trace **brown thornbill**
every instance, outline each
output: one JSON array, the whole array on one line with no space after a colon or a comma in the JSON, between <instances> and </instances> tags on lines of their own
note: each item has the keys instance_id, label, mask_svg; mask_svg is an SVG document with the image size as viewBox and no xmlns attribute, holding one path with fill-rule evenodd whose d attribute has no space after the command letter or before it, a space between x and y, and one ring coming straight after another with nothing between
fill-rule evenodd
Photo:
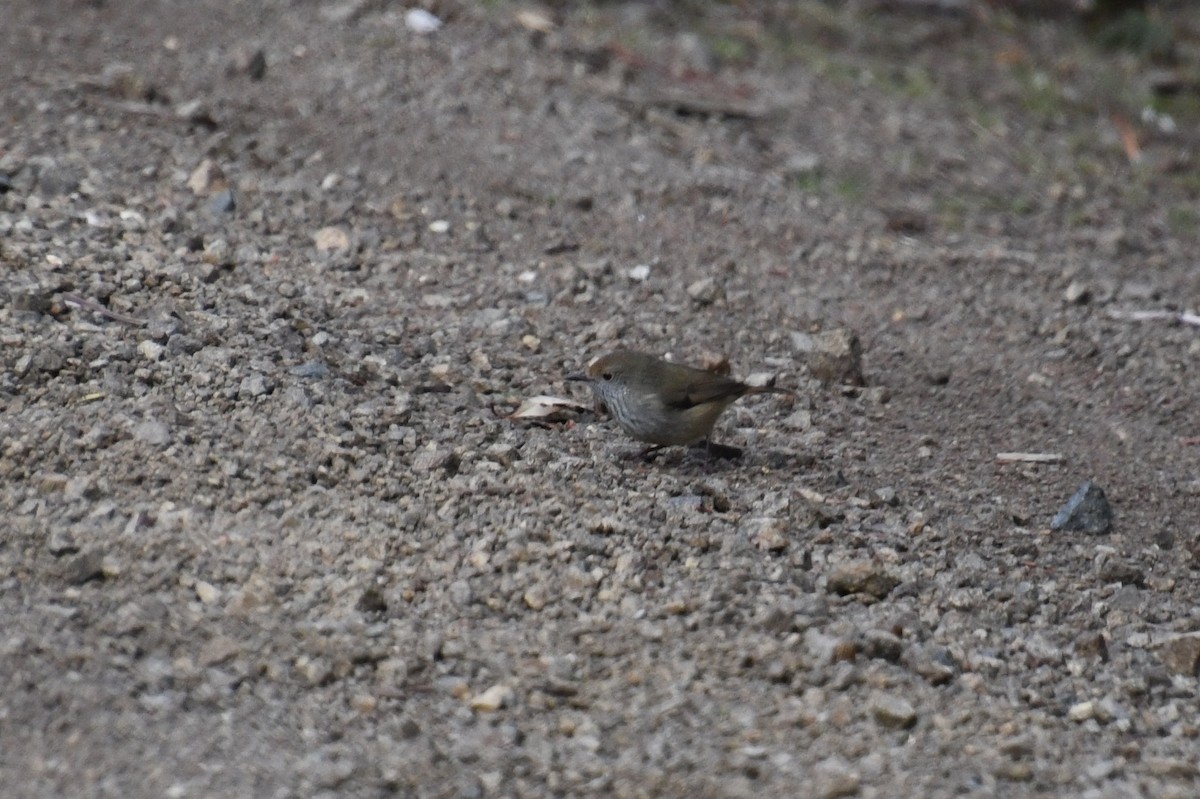
<instances>
[{"instance_id":1,"label":"brown thornbill","mask_svg":"<svg viewBox=\"0 0 1200 799\"><path fill-rule=\"evenodd\" d=\"M629 350L618 350L594 360L583 373L567 375L567 379L586 382L625 432L635 439L652 445L642 455L664 446L693 444L705 440L712 451L711 433L718 418L732 403L743 396L766 393L793 394L790 390L772 387L751 386L720 373L668 362L647 354Z\"/></svg>"}]
</instances>

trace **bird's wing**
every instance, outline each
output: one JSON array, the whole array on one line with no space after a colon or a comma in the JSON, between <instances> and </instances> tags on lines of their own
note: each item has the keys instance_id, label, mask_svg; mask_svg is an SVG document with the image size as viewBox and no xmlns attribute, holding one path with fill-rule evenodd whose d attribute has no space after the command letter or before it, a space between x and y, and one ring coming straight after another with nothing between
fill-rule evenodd
<instances>
[{"instance_id":1,"label":"bird's wing","mask_svg":"<svg viewBox=\"0 0 1200 799\"><path fill-rule=\"evenodd\" d=\"M735 399L745 392L745 385L727 376L688 367L678 367L687 373L679 373L683 379L676 381L679 388L668 393L664 398L665 404L671 408L682 410L709 403Z\"/></svg>"}]
</instances>

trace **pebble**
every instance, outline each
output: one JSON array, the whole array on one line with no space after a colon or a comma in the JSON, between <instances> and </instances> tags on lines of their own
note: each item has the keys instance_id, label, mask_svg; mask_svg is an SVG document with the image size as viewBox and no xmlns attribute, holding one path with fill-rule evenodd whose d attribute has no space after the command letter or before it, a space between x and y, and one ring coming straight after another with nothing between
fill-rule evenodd
<instances>
[{"instance_id":1,"label":"pebble","mask_svg":"<svg viewBox=\"0 0 1200 799\"><path fill-rule=\"evenodd\" d=\"M243 74L255 81L262 80L266 73L267 67L266 55L262 47L251 50L243 48L238 50L234 55L229 64L229 72L233 74Z\"/></svg>"},{"instance_id":2,"label":"pebble","mask_svg":"<svg viewBox=\"0 0 1200 799\"><path fill-rule=\"evenodd\" d=\"M815 349L816 344L812 335L806 332L800 331L792 331L790 334L792 348L798 352L803 353L810 353Z\"/></svg>"},{"instance_id":3,"label":"pebble","mask_svg":"<svg viewBox=\"0 0 1200 799\"><path fill-rule=\"evenodd\" d=\"M210 211L215 214L226 214L234 212L237 206L233 189L227 188L213 194L210 199L208 205Z\"/></svg>"},{"instance_id":4,"label":"pebble","mask_svg":"<svg viewBox=\"0 0 1200 799\"><path fill-rule=\"evenodd\" d=\"M187 187L197 196L208 196L227 189L228 183L223 171L217 163L210 159L204 159L196 168L187 179Z\"/></svg>"},{"instance_id":5,"label":"pebble","mask_svg":"<svg viewBox=\"0 0 1200 799\"><path fill-rule=\"evenodd\" d=\"M694 282L688 286L686 290L688 295L696 302L701 305L709 305L719 300L722 295L720 288L716 280L711 277L705 277Z\"/></svg>"},{"instance_id":6,"label":"pebble","mask_svg":"<svg viewBox=\"0 0 1200 799\"><path fill-rule=\"evenodd\" d=\"M857 334L848 329L840 328L812 335L812 348L808 353L808 364L811 375L822 382L856 386L861 386L865 384L862 361L862 347Z\"/></svg>"},{"instance_id":7,"label":"pebble","mask_svg":"<svg viewBox=\"0 0 1200 799\"><path fill-rule=\"evenodd\" d=\"M459 464L459 458L452 450L440 449L433 445L429 445L417 453L413 461L413 470L420 472L429 472L437 470L441 470L452 473L457 471Z\"/></svg>"},{"instance_id":8,"label":"pebble","mask_svg":"<svg viewBox=\"0 0 1200 799\"><path fill-rule=\"evenodd\" d=\"M170 430L166 424L154 419L147 419L136 425L132 432L134 439L152 446L163 446L169 443L171 438Z\"/></svg>"},{"instance_id":9,"label":"pebble","mask_svg":"<svg viewBox=\"0 0 1200 799\"><path fill-rule=\"evenodd\" d=\"M1051 530L1073 532L1082 532L1094 535L1106 534L1111 530L1113 519L1112 511L1103 489L1092 480L1088 480L1083 484L1058 513L1051 522Z\"/></svg>"},{"instance_id":10,"label":"pebble","mask_svg":"<svg viewBox=\"0 0 1200 799\"><path fill-rule=\"evenodd\" d=\"M1034 775L1033 767L1029 763L1022 761L1008 761L998 764L993 770L993 774L997 777L1004 780L1015 782L1026 782L1032 779Z\"/></svg>"},{"instance_id":11,"label":"pebble","mask_svg":"<svg viewBox=\"0 0 1200 799\"><path fill-rule=\"evenodd\" d=\"M523 599L526 606L533 610L538 611L543 610L548 601L547 592L542 586L533 586L525 591L523 595Z\"/></svg>"},{"instance_id":12,"label":"pebble","mask_svg":"<svg viewBox=\"0 0 1200 799\"><path fill-rule=\"evenodd\" d=\"M55 472L44 475L41 480L39 490L43 495L64 492L69 482L67 475Z\"/></svg>"},{"instance_id":13,"label":"pebble","mask_svg":"<svg viewBox=\"0 0 1200 799\"><path fill-rule=\"evenodd\" d=\"M1092 293L1087 284L1079 281L1072 281L1065 290L1064 295L1064 300L1070 304L1086 304L1092 299Z\"/></svg>"},{"instance_id":14,"label":"pebble","mask_svg":"<svg viewBox=\"0 0 1200 799\"><path fill-rule=\"evenodd\" d=\"M1163 664L1171 673L1194 678L1200 676L1200 631L1171 636L1159 644L1157 648L1157 656Z\"/></svg>"},{"instance_id":15,"label":"pebble","mask_svg":"<svg viewBox=\"0 0 1200 799\"><path fill-rule=\"evenodd\" d=\"M275 387L272 382L264 375L256 373L243 378L239 385L238 394L238 399L249 399L256 398L271 393Z\"/></svg>"},{"instance_id":16,"label":"pebble","mask_svg":"<svg viewBox=\"0 0 1200 799\"><path fill-rule=\"evenodd\" d=\"M121 575L123 570L120 560L114 555L105 555L101 560L101 576L107 580L112 580L117 578Z\"/></svg>"},{"instance_id":17,"label":"pebble","mask_svg":"<svg viewBox=\"0 0 1200 799\"><path fill-rule=\"evenodd\" d=\"M678 510L699 511L703 510L704 500L704 496L697 494L686 494L684 495L669 497L666 501L666 505L670 508Z\"/></svg>"},{"instance_id":18,"label":"pebble","mask_svg":"<svg viewBox=\"0 0 1200 799\"><path fill-rule=\"evenodd\" d=\"M167 347L149 339L140 342L137 346L137 350L140 355L147 360L152 361L159 361Z\"/></svg>"},{"instance_id":19,"label":"pebble","mask_svg":"<svg viewBox=\"0 0 1200 799\"><path fill-rule=\"evenodd\" d=\"M783 421L784 426L791 430L806 431L811 429L813 425L813 421L812 412L808 410L796 410L787 416Z\"/></svg>"},{"instance_id":20,"label":"pebble","mask_svg":"<svg viewBox=\"0 0 1200 799\"><path fill-rule=\"evenodd\" d=\"M804 151L790 154L786 159L782 167L782 173L788 180L801 181L819 174L821 167L821 158L817 153Z\"/></svg>"},{"instance_id":21,"label":"pebble","mask_svg":"<svg viewBox=\"0 0 1200 799\"><path fill-rule=\"evenodd\" d=\"M52 530L48 538L47 546L51 554L57 557L64 555L77 553L80 548L74 535L68 530L55 528L57 529Z\"/></svg>"},{"instance_id":22,"label":"pebble","mask_svg":"<svg viewBox=\"0 0 1200 799\"><path fill-rule=\"evenodd\" d=\"M840 595L864 594L877 599L885 598L901 581L874 561L861 560L842 563L835 567L827 577L827 590Z\"/></svg>"},{"instance_id":23,"label":"pebble","mask_svg":"<svg viewBox=\"0 0 1200 799\"><path fill-rule=\"evenodd\" d=\"M841 757L834 757L818 762L813 770L812 795L818 799L842 799L858 795L861 789L862 777Z\"/></svg>"},{"instance_id":24,"label":"pebble","mask_svg":"<svg viewBox=\"0 0 1200 799\"><path fill-rule=\"evenodd\" d=\"M934 686L945 685L953 680L957 672L956 666L951 664L948 652L943 657L929 651L924 647L919 645L913 645L906 649L902 656L902 660L907 667Z\"/></svg>"},{"instance_id":25,"label":"pebble","mask_svg":"<svg viewBox=\"0 0 1200 799\"><path fill-rule=\"evenodd\" d=\"M493 712L509 705L515 700L515 693L511 687L501 684L497 684L470 698L469 704L472 709L483 712Z\"/></svg>"},{"instance_id":26,"label":"pebble","mask_svg":"<svg viewBox=\"0 0 1200 799\"><path fill-rule=\"evenodd\" d=\"M629 279L635 282L644 282L649 278L651 271L651 267L647 264L640 264L628 269L628 275Z\"/></svg>"},{"instance_id":27,"label":"pebble","mask_svg":"<svg viewBox=\"0 0 1200 799\"><path fill-rule=\"evenodd\" d=\"M876 721L885 727L893 729L907 729L912 727L916 724L918 717L915 709L909 701L901 697L892 695L877 695L871 703L871 712Z\"/></svg>"},{"instance_id":28,"label":"pebble","mask_svg":"<svg viewBox=\"0 0 1200 799\"><path fill-rule=\"evenodd\" d=\"M304 379L316 379L328 377L330 373L328 366L324 363L320 361L307 361L291 368L287 371L290 375Z\"/></svg>"},{"instance_id":29,"label":"pebble","mask_svg":"<svg viewBox=\"0 0 1200 799\"><path fill-rule=\"evenodd\" d=\"M899 505L899 498L895 489L889 486L885 486L873 490L871 494L872 505L876 507L884 506L889 507L894 507Z\"/></svg>"},{"instance_id":30,"label":"pebble","mask_svg":"<svg viewBox=\"0 0 1200 799\"><path fill-rule=\"evenodd\" d=\"M161 344L166 342L179 331L180 323L176 317L167 315L161 315L153 318L147 322L146 329L147 334L156 342Z\"/></svg>"},{"instance_id":31,"label":"pebble","mask_svg":"<svg viewBox=\"0 0 1200 799\"><path fill-rule=\"evenodd\" d=\"M1106 558L1098 571L1098 578L1105 583L1117 583L1142 587L1146 584L1146 579L1144 571L1133 564L1114 558Z\"/></svg>"},{"instance_id":32,"label":"pebble","mask_svg":"<svg viewBox=\"0 0 1200 799\"><path fill-rule=\"evenodd\" d=\"M1096 704L1090 700L1086 700L1075 704L1070 707L1067 712L1067 718L1072 721L1081 722L1094 718L1096 711Z\"/></svg>"},{"instance_id":33,"label":"pebble","mask_svg":"<svg viewBox=\"0 0 1200 799\"><path fill-rule=\"evenodd\" d=\"M84 584L92 580L101 579L104 575L104 554L95 550L89 550L78 553L66 566L66 577L69 582L76 585Z\"/></svg>"},{"instance_id":34,"label":"pebble","mask_svg":"<svg viewBox=\"0 0 1200 799\"><path fill-rule=\"evenodd\" d=\"M219 599L220 593L212 584L202 580L197 580L193 588L197 597L202 603L211 605Z\"/></svg>"},{"instance_id":35,"label":"pebble","mask_svg":"<svg viewBox=\"0 0 1200 799\"><path fill-rule=\"evenodd\" d=\"M779 552L786 549L789 542L787 525L781 519L767 517L763 518L752 518L745 523L746 534L755 547L760 550L770 552Z\"/></svg>"},{"instance_id":36,"label":"pebble","mask_svg":"<svg viewBox=\"0 0 1200 799\"><path fill-rule=\"evenodd\" d=\"M387 612L388 606L387 600L383 592L377 586L370 586L363 590L355 604L355 609L362 613L370 614Z\"/></svg>"},{"instance_id":37,"label":"pebble","mask_svg":"<svg viewBox=\"0 0 1200 799\"><path fill-rule=\"evenodd\" d=\"M405 26L412 32L419 35L427 35L435 32L441 28L443 24L438 17L426 10L419 8L412 8L405 13L404 20Z\"/></svg>"},{"instance_id":38,"label":"pebble","mask_svg":"<svg viewBox=\"0 0 1200 799\"><path fill-rule=\"evenodd\" d=\"M904 653L904 645L900 638L894 634L885 630L871 629L864 634L861 649L862 654L867 658L880 659L890 662L898 662Z\"/></svg>"},{"instance_id":39,"label":"pebble","mask_svg":"<svg viewBox=\"0 0 1200 799\"><path fill-rule=\"evenodd\" d=\"M241 647L236 641L225 635L218 634L209 640L201 649L196 660L205 667L212 667L236 658L242 652Z\"/></svg>"},{"instance_id":40,"label":"pebble","mask_svg":"<svg viewBox=\"0 0 1200 799\"><path fill-rule=\"evenodd\" d=\"M329 226L320 229L313 234L314 245L318 251L327 252L342 252L350 249L350 238L348 233L340 227L334 226Z\"/></svg>"}]
</instances>

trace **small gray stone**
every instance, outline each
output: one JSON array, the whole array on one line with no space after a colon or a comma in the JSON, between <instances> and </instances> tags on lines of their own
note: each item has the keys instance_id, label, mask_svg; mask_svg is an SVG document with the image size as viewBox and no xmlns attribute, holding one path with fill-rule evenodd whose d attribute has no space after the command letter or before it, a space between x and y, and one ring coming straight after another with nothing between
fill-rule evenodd
<instances>
[{"instance_id":1,"label":"small gray stone","mask_svg":"<svg viewBox=\"0 0 1200 799\"><path fill-rule=\"evenodd\" d=\"M669 508L677 510L684 510L701 511L703 508L703 496L695 493L667 498L666 503Z\"/></svg>"},{"instance_id":2,"label":"small gray stone","mask_svg":"<svg viewBox=\"0 0 1200 799\"><path fill-rule=\"evenodd\" d=\"M1079 281L1072 281L1068 286L1064 293L1064 300L1070 304L1086 304L1092 299L1092 293L1090 288L1085 284Z\"/></svg>"},{"instance_id":3,"label":"small gray stone","mask_svg":"<svg viewBox=\"0 0 1200 799\"><path fill-rule=\"evenodd\" d=\"M899 504L899 499L896 490L890 486L886 486L875 489L872 493L871 499L874 506L883 506L894 507Z\"/></svg>"},{"instance_id":4,"label":"small gray stone","mask_svg":"<svg viewBox=\"0 0 1200 799\"><path fill-rule=\"evenodd\" d=\"M179 320L173 316L160 316L150 320L146 326L146 331L155 342L162 343L166 343L171 336L178 332L180 325Z\"/></svg>"},{"instance_id":5,"label":"small gray stone","mask_svg":"<svg viewBox=\"0 0 1200 799\"><path fill-rule=\"evenodd\" d=\"M904 652L902 659L905 665L914 672L935 686L947 684L954 678L958 670L948 651L943 649L931 652L920 646L913 645Z\"/></svg>"},{"instance_id":6,"label":"small gray stone","mask_svg":"<svg viewBox=\"0 0 1200 799\"><path fill-rule=\"evenodd\" d=\"M154 419L148 419L135 426L132 432L135 440L154 446L163 446L169 443L171 437L169 427L164 423Z\"/></svg>"},{"instance_id":7,"label":"small gray stone","mask_svg":"<svg viewBox=\"0 0 1200 799\"><path fill-rule=\"evenodd\" d=\"M451 450L432 448L424 448L416 455L413 462L413 470L420 472L428 472L438 470L442 470L452 474L457 473L460 462L459 456Z\"/></svg>"},{"instance_id":8,"label":"small gray stone","mask_svg":"<svg viewBox=\"0 0 1200 799\"><path fill-rule=\"evenodd\" d=\"M812 337L813 347L808 354L808 365L813 376L824 382L860 386L865 384L862 366L862 348L858 336L850 329L840 328L819 333Z\"/></svg>"},{"instance_id":9,"label":"small gray stone","mask_svg":"<svg viewBox=\"0 0 1200 799\"><path fill-rule=\"evenodd\" d=\"M232 189L226 189L213 195L209 202L209 208L213 213L220 214L226 214L231 213L236 210L236 201Z\"/></svg>"},{"instance_id":10,"label":"small gray stone","mask_svg":"<svg viewBox=\"0 0 1200 799\"><path fill-rule=\"evenodd\" d=\"M804 353L809 353L813 351L816 345L812 335L802 331L792 331L790 334L792 346L796 351Z\"/></svg>"},{"instance_id":11,"label":"small gray stone","mask_svg":"<svg viewBox=\"0 0 1200 799\"><path fill-rule=\"evenodd\" d=\"M907 729L913 727L918 719L916 711L912 704L902 697L890 695L879 695L872 701L871 710L873 716L880 725L892 729Z\"/></svg>"},{"instance_id":12,"label":"small gray stone","mask_svg":"<svg viewBox=\"0 0 1200 799\"><path fill-rule=\"evenodd\" d=\"M889 573L881 566L871 561L853 561L838 565L829 575L827 581L828 590L839 595L864 594L879 599L886 597L899 583L899 579Z\"/></svg>"},{"instance_id":13,"label":"small gray stone","mask_svg":"<svg viewBox=\"0 0 1200 799\"><path fill-rule=\"evenodd\" d=\"M839 757L831 757L816 764L811 785L811 795L819 799L842 799L858 795L861 788L862 776L852 769L849 763Z\"/></svg>"},{"instance_id":14,"label":"small gray stone","mask_svg":"<svg viewBox=\"0 0 1200 799\"><path fill-rule=\"evenodd\" d=\"M1164 641L1159 647L1157 653L1159 658L1169 671L1175 674L1193 677L1200 675L1200 632L1193 632L1173 636Z\"/></svg>"},{"instance_id":15,"label":"small gray stone","mask_svg":"<svg viewBox=\"0 0 1200 799\"><path fill-rule=\"evenodd\" d=\"M722 292L720 287L714 278L710 277L706 277L698 280L689 285L686 290L689 296L696 302L701 305L709 305L721 299Z\"/></svg>"},{"instance_id":16,"label":"small gray stone","mask_svg":"<svg viewBox=\"0 0 1200 799\"><path fill-rule=\"evenodd\" d=\"M891 662L899 661L903 653L904 645L900 638L892 633L884 630L872 629L865 633L861 649L862 654L868 658L885 660Z\"/></svg>"},{"instance_id":17,"label":"small gray stone","mask_svg":"<svg viewBox=\"0 0 1200 799\"><path fill-rule=\"evenodd\" d=\"M80 585L96 579L102 579L105 573L103 553L95 550L89 550L76 555L66 566L66 577L69 582L76 585Z\"/></svg>"},{"instance_id":18,"label":"small gray stone","mask_svg":"<svg viewBox=\"0 0 1200 799\"><path fill-rule=\"evenodd\" d=\"M50 534L48 540L48 548L51 554L57 557L68 554L73 554L79 551L79 546L74 536L70 531L61 529L54 529Z\"/></svg>"},{"instance_id":19,"label":"small gray stone","mask_svg":"<svg viewBox=\"0 0 1200 799\"><path fill-rule=\"evenodd\" d=\"M517 448L509 444L501 443L494 443L487 448L484 453L487 459L500 465L505 468L511 468L516 461L520 459L520 453Z\"/></svg>"},{"instance_id":20,"label":"small gray stone","mask_svg":"<svg viewBox=\"0 0 1200 799\"><path fill-rule=\"evenodd\" d=\"M317 361L310 361L291 367L288 371L292 376L309 379L315 379L327 377L330 372L329 368L323 362Z\"/></svg>"},{"instance_id":21,"label":"small gray stone","mask_svg":"<svg viewBox=\"0 0 1200 799\"><path fill-rule=\"evenodd\" d=\"M84 172L82 168L71 165L64 165L49 157L34 157L28 162L37 176L37 189L40 194L51 197L69 194L78 190L84 177Z\"/></svg>"},{"instance_id":22,"label":"small gray stone","mask_svg":"<svg viewBox=\"0 0 1200 799\"><path fill-rule=\"evenodd\" d=\"M1076 492L1054 518L1051 523L1051 529L1072 532L1083 532L1094 535L1106 534L1111 530L1113 518L1111 507L1108 502L1103 489L1092 480L1088 480Z\"/></svg>"},{"instance_id":23,"label":"small gray stone","mask_svg":"<svg viewBox=\"0 0 1200 799\"><path fill-rule=\"evenodd\" d=\"M270 380L264 375L260 374L252 374L243 379L239 385L238 394L239 399L256 398L272 392L274 387Z\"/></svg>"},{"instance_id":24,"label":"small gray stone","mask_svg":"<svg viewBox=\"0 0 1200 799\"><path fill-rule=\"evenodd\" d=\"M474 592L470 584L467 580L455 580L448 586L448 594L454 604L459 607L465 607L471 604L474 600Z\"/></svg>"},{"instance_id":25,"label":"small gray stone","mask_svg":"<svg viewBox=\"0 0 1200 799\"><path fill-rule=\"evenodd\" d=\"M176 334L171 336L166 343L166 348L167 354L171 356L185 355L192 355L205 347L204 343L197 338L184 334Z\"/></svg>"},{"instance_id":26,"label":"small gray stone","mask_svg":"<svg viewBox=\"0 0 1200 799\"><path fill-rule=\"evenodd\" d=\"M801 180L819 175L821 168L821 160L819 155L813 152L797 152L788 156L783 165L782 171L787 178L794 180Z\"/></svg>"}]
</instances>

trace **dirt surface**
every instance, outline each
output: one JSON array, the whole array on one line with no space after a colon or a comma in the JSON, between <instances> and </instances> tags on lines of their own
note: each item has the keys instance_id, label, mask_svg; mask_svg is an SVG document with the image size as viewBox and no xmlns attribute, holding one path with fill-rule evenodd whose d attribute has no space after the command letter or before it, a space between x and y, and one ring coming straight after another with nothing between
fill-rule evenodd
<instances>
[{"instance_id":1,"label":"dirt surface","mask_svg":"<svg viewBox=\"0 0 1200 799\"><path fill-rule=\"evenodd\" d=\"M4 6L0 144L0 614L0 781L7 796L822 797L1193 797L1199 794L1200 418L1195 404L1200 327L1131 312L1195 310L1199 294L1197 24L1183 2L1152 7L1141 51L1104 49L1105 21L979 2L580 5L519 15L519 6L438 3L439 31L411 32L402 6L383 2L47 2ZM542 424L503 418L532 394L588 399L562 376L620 344L694 363L724 353L737 374L773 378L800 396L746 399L721 420L721 441L746 448L737 461L676 449L645 463L611 422L586 409ZM1087 478L1104 487L1115 518L1108 534L1050 530L1052 517ZM816 379L813 353L838 329L858 334L866 386ZM1001 452L1053 455L1047 463L997 460ZM1152 33L1170 33L1168 59Z\"/></svg>"}]
</instances>

